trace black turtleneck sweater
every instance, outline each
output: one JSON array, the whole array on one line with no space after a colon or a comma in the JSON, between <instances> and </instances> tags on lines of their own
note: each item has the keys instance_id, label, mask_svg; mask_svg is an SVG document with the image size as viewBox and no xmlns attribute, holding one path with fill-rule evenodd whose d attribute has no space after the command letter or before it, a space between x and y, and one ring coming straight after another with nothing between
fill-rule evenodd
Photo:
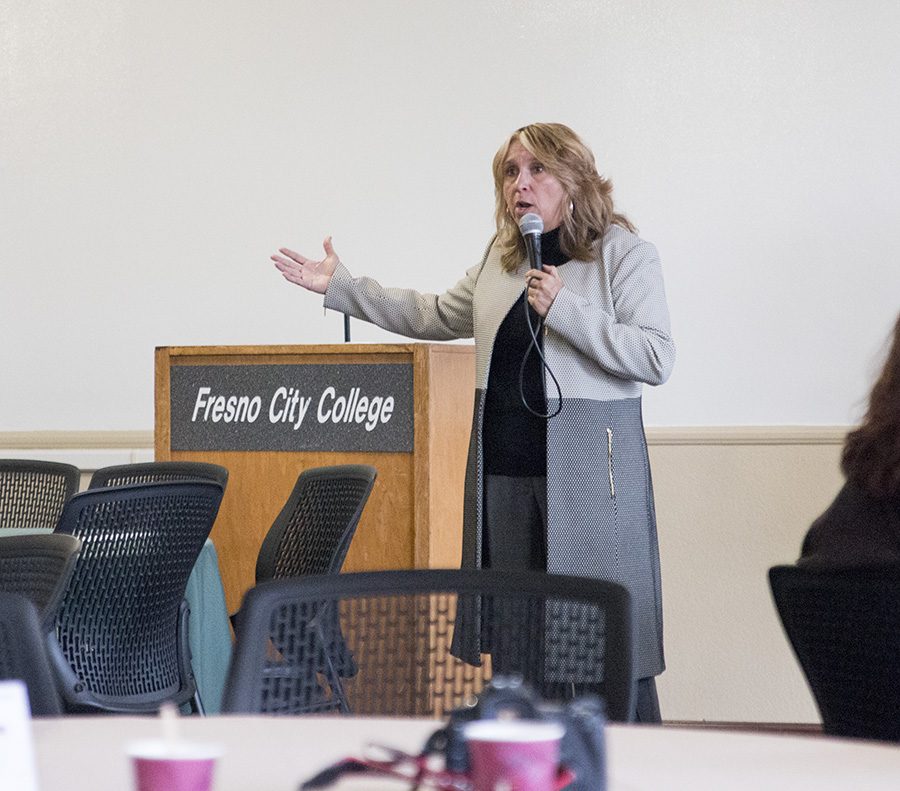
<instances>
[{"instance_id":1,"label":"black turtleneck sweater","mask_svg":"<svg viewBox=\"0 0 900 791\"><path fill-rule=\"evenodd\" d=\"M531 414L522 402L519 384L520 365L532 341L526 321L525 310L525 289L510 309L499 328L494 344L491 358L483 421L483 440L484 470L486 474L509 476L546 476L546 419ZM532 349L525 365L523 391L528 404L536 411L546 412L543 367L536 350ZM554 266L562 266L570 258L560 249L558 228L541 235L542 262ZM528 305L532 327L537 325L540 316ZM538 343L543 343L542 330L538 334Z\"/></svg>"}]
</instances>

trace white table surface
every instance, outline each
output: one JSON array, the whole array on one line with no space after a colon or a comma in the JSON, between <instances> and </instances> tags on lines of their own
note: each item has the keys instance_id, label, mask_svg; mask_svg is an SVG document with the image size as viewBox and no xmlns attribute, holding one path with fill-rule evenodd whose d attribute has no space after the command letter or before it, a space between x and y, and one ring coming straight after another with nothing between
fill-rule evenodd
<instances>
[{"instance_id":1,"label":"white table surface","mask_svg":"<svg viewBox=\"0 0 900 791\"><path fill-rule=\"evenodd\" d=\"M818 791L900 789L900 746L816 736L805 737L646 726L613 726L607 727L608 791L747 791L812 790ZM342 718L189 717L179 721L184 735L193 740L221 743L225 752L216 772L215 791L296 791L299 782L340 757L359 754L364 744L373 741L416 752L439 723L422 720ZM154 718L100 716L34 720L33 725L41 791L128 791L132 786L126 747L132 740L157 736L160 727ZM335 787L343 790L400 791L406 787L396 780L350 779Z\"/></svg>"}]
</instances>

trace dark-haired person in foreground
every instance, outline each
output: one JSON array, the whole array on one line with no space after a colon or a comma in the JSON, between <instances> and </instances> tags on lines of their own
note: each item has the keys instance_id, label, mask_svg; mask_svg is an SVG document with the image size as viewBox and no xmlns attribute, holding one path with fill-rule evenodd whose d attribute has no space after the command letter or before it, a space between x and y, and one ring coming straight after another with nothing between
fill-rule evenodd
<instances>
[{"instance_id":1,"label":"dark-haired person in foreground","mask_svg":"<svg viewBox=\"0 0 900 791\"><path fill-rule=\"evenodd\" d=\"M316 262L283 247L271 258L287 280L324 296L325 306L421 341L474 337L476 348L476 399L466 479L462 565L467 568L532 569L622 582L631 592L636 622L637 720L660 721L654 677L664 670L659 558L651 479L641 411L642 384L659 385L669 377L675 356L659 258L653 245L639 238L628 220L614 210L610 182L598 173L592 153L572 130L560 124L533 124L515 131L497 151L493 163L496 232L482 260L441 296L383 287L370 278L354 278L340 261L328 237L324 242L325 258ZM528 213L542 219L543 270L529 268L519 222ZM531 341L525 311L534 325L544 319L538 338L561 393L532 350L523 374L524 398L535 412L558 415L548 419L534 415L523 403L519 384L520 366Z\"/></svg>"},{"instance_id":2,"label":"dark-haired person in foreground","mask_svg":"<svg viewBox=\"0 0 900 791\"><path fill-rule=\"evenodd\" d=\"M842 456L842 469L848 480L829 508L813 523L804 540L798 565L841 567L900 563L900 316L898 316L886 362L871 392L868 409L861 425L847 436Z\"/></svg>"}]
</instances>

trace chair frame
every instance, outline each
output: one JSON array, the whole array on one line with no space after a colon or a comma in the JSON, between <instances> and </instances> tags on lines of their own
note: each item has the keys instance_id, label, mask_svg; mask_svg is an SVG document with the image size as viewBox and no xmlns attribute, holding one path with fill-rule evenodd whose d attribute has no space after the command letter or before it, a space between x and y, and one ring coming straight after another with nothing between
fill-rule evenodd
<instances>
[{"instance_id":1,"label":"chair frame","mask_svg":"<svg viewBox=\"0 0 900 791\"><path fill-rule=\"evenodd\" d=\"M218 483L226 490L229 473L227 469L219 465L204 462L182 461L153 461L109 466L96 469L89 482L88 489L93 489L155 482L197 480L210 480Z\"/></svg>"},{"instance_id":2,"label":"chair frame","mask_svg":"<svg viewBox=\"0 0 900 791\"><path fill-rule=\"evenodd\" d=\"M270 617L281 607L305 603L318 604L375 596L454 593L460 600L481 601L481 597L495 597L494 601L507 597L533 597L535 601L558 599L603 607L606 643L610 651L604 657L602 686L609 718L616 721L631 721L634 713L634 626L630 595L625 587L614 582L533 572L504 572L488 570L443 570L389 571L323 575L271 581L258 585L246 594L238 619L237 640L227 680L222 709L223 713L256 713L260 711L260 689L267 660L271 658ZM346 675L327 658L321 672L338 696L342 713L348 713L349 708L342 696L340 677ZM485 684L490 678L491 671L484 665L476 669ZM313 620L322 624L330 615L320 609ZM326 644L320 633L319 644ZM319 627L309 622L310 629ZM345 647L337 646L339 654Z\"/></svg>"},{"instance_id":3,"label":"chair frame","mask_svg":"<svg viewBox=\"0 0 900 791\"><path fill-rule=\"evenodd\" d=\"M0 536L4 527L24 528L33 527L45 529L49 532L55 528L58 519L62 512L66 501L78 491L81 474L79 468L73 465L57 462L28 459L0 459L0 479L6 474L20 474L24 475L35 474L59 478L62 482L63 487L55 517L51 519L51 523L36 525L20 524L10 525L4 524L5 519L2 515L2 504L0 504Z\"/></svg>"},{"instance_id":4,"label":"chair frame","mask_svg":"<svg viewBox=\"0 0 900 791\"><path fill-rule=\"evenodd\" d=\"M95 563L101 563L115 537L96 536L84 533L80 519L81 512L99 505L108 506L170 495L196 495L211 499L209 521L205 539L214 522L223 493L221 485L214 480L167 481L99 488L83 492L71 498L61 519L57 532L75 535L83 540L83 548L67 593L57 617L56 638L49 641L50 659L57 677L66 708L73 711L98 710L138 713L156 711L163 701L171 701L179 705L190 701L197 712L203 714L203 709L192 670L188 634L189 611L182 590L177 610L171 613L178 679L177 688L123 696L96 693L78 676L66 657L59 639L70 639L63 625L64 619L68 618L67 601L76 595L79 585L91 585L80 577L92 570ZM186 589L189 570L182 580ZM202 539L197 546L198 556L202 545Z\"/></svg>"},{"instance_id":5,"label":"chair frame","mask_svg":"<svg viewBox=\"0 0 900 791\"><path fill-rule=\"evenodd\" d=\"M36 605L45 634L53 629L58 611L67 586L74 570L81 547L81 540L71 535L56 533L37 533L3 536L0 530L0 569L6 569L0 577L0 591L24 595Z\"/></svg>"},{"instance_id":6,"label":"chair frame","mask_svg":"<svg viewBox=\"0 0 900 791\"><path fill-rule=\"evenodd\" d=\"M900 564L843 568L825 568L781 565L770 568L768 575L772 596L786 635L809 686L823 720L823 730L829 735L900 741L900 580ZM802 611L804 599L814 608L815 619L808 618L809 610Z\"/></svg>"},{"instance_id":7,"label":"chair frame","mask_svg":"<svg viewBox=\"0 0 900 791\"><path fill-rule=\"evenodd\" d=\"M356 479L365 483L365 491L334 548L326 567L315 569L312 573L338 573L342 567L360 519L377 477L377 470L369 465L337 465L306 469L300 473L290 495L264 538L258 554L255 572L257 583L284 577L277 570L280 553L296 510L308 495L310 489L318 483L342 479Z\"/></svg>"},{"instance_id":8,"label":"chair frame","mask_svg":"<svg viewBox=\"0 0 900 791\"><path fill-rule=\"evenodd\" d=\"M27 687L32 716L61 716L62 708L46 650L46 645L37 610L33 602L20 593L0 592L0 651L7 656L12 670L12 675L3 674L8 678L21 679Z\"/></svg>"}]
</instances>

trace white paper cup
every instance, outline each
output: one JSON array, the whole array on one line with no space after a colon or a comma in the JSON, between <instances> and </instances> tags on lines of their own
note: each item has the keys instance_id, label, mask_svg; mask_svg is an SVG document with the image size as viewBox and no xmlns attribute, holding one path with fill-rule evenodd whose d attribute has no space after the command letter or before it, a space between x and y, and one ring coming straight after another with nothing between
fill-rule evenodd
<instances>
[{"instance_id":1,"label":"white paper cup","mask_svg":"<svg viewBox=\"0 0 900 791\"><path fill-rule=\"evenodd\" d=\"M511 791L547 791L557 787L560 747L564 729L560 723L520 720L481 720L464 725L463 730L470 761L470 772L474 791L494 791L498 788L505 788Z\"/></svg>"},{"instance_id":2,"label":"white paper cup","mask_svg":"<svg viewBox=\"0 0 900 791\"><path fill-rule=\"evenodd\" d=\"M127 751L132 760L136 791L211 791L216 760L224 753L221 745L157 739L136 742L130 745Z\"/></svg>"}]
</instances>

